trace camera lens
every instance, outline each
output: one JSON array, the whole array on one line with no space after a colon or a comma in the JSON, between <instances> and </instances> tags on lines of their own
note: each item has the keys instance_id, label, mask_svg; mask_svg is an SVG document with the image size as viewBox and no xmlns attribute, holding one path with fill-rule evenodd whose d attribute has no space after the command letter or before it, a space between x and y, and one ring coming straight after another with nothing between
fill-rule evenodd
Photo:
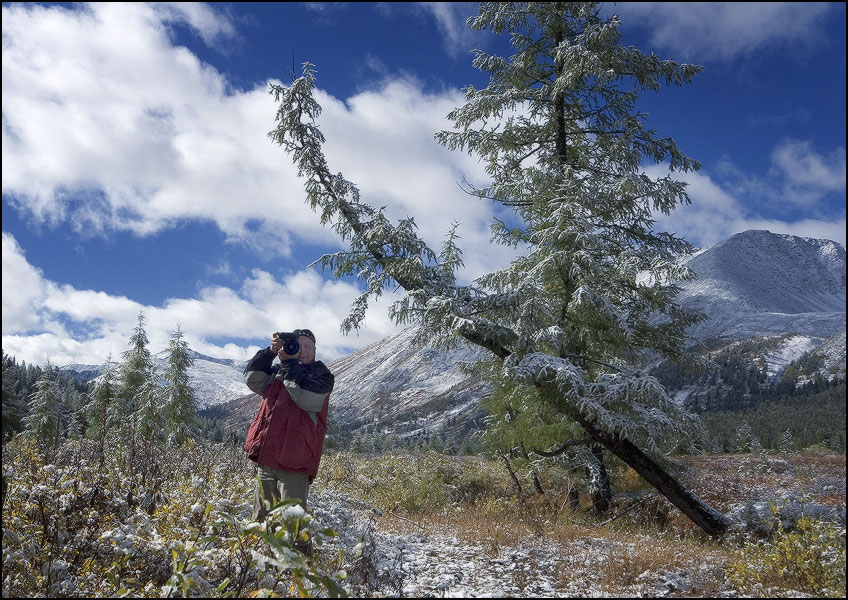
<instances>
[{"instance_id":1,"label":"camera lens","mask_svg":"<svg viewBox=\"0 0 848 600\"><path fill-rule=\"evenodd\" d=\"M294 355L298 353L300 348L299 342L293 338L289 338L284 341L283 348L284 352L289 355Z\"/></svg>"}]
</instances>

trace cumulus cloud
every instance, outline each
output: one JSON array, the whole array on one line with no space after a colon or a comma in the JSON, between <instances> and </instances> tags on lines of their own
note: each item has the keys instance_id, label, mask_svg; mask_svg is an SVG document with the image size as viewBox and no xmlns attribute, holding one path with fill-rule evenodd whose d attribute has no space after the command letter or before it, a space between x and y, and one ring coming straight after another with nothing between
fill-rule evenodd
<instances>
[{"instance_id":1,"label":"cumulus cloud","mask_svg":"<svg viewBox=\"0 0 848 600\"><path fill-rule=\"evenodd\" d=\"M69 220L79 232L131 231L139 235L151 235L182 220L213 220L231 239L247 239L253 235L246 223L266 214L274 229L296 231L304 239L326 242L331 236L321 228L314 214L303 208L303 192L293 168L269 142L265 134L273 125L274 104L264 85L245 92L230 92L222 76L184 48L172 45L166 26L169 18L190 22L208 40L227 33L231 27L207 9L141 4L95 4L83 10L17 5L3 7L3 197L38 222L50 225Z\"/></svg>"},{"instance_id":2,"label":"cumulus cloud","mask_svg":"<svg viewBox=\"0 0 848 600\"><path fill-rule=\"evenodd\" d=\"M3 191L5 199L37 222L51 226L67 221L83 236L125 231L147 236L189 220L211 220L233 241L251 245L273 233L284 241L274 249L285 257L298 240L338 247L339 241L304 204L303 184L287 156L266 138L276 109L265 85L246 91L231 91L222 75L183 48L173 46L167 34L167 19L187 19L209 38L230 33L229 22L213 23L214 13L139 4L115 6L96 3L81 11L15 5L3 8ZM386 79L381 86L350 98L346 103L318 90L317 97L324 110L320 124L328 140L326 149L331 166L359 185L366 200L400 218L416 213L423 238L438 246L453 217L463 223L460 234L472 247L487 241L492 209L466 196L455 183L465 177L483 177L483 168L475 161L444 150L433 139L433 133L448 126L445 115L464 100L458 89L427 95L413 78ZM490 254L469 254L469 279L492 266L483 264Z\"/></svg>"},{"instance_id":3,"label":"cumulus cloud","mask_svg":"<svg viewBox=\"0 0 848 600\"><path fill-rule=\"evenodd\" d=\"M166 348L172 331L179 323L191 348L212 356L245 360L266 343L273 331L306 326L314 331L318 340L320 359L331 360L352 350L377 341L397 330L387 317L386 305L398 297L391 293L376 304L361 332L343 336L337 329L359 291L356 285L341 281L327 281L311 270L293 272L280 279L256 268L238 289L216 286L202 289L196 298L172 298L158 306L145 305L125 297L58 284L45 278L41 271L30 264L13 235L2 233L3 282L2 311L4 352L28 363L44 365L48 358L55 366L72 363L101 364L109 354L116 360L128 347L129 334L136 325L139 312L143 313L151 351L157 352ZM243 340L245 345L237 345L232 340ZM7 293L13 289L22 291L18 293Z\"/></svg>"},{"instance_id":4,"label":"cumulus cloud","mask_svg":"<svg viewBox=\"0 0 848 600\"><path fill-rule=\"evenodd\" d=\"M799 236L833 240L845 246L846 240L846 214L843 206L839 212L791 219L767 218L754 211L755 197L757 201L782 202L787 205L796 202L794 197L786 198L790 191L780 179L770 180L748 177L742 182L727 179L728 173L738 177L739 171L729 164L724 164L720 173L711 175L702 171L674 175L679 179L688 183L687 189L692 203L677 208L668 215L656 215L657 228L677 234L699 247L710 246L736 233L753 229L762 229ZM661 177L667 173L665 167L658 165L646 169L646 173L653 177Z\"/></svg>"},{"instance_id":5,"label":"cumulus cloud","mask_svg":"<svg viewBox=\"0 0 848 600\"><path fill-rule=\"evenodd\" d=\"M2 236L2 330L12 334L31 331L40 325L42 320L37 310L47 293L42 272L28 263L21 248L13 236L3 231Z\"/></svg>"},{"instance_id":6,"label":"cumulus cloud","mask_svg":"<svg viewBox=\"0 0 848 600\"><path fill-rule=\"evenodd\" d=\"M772 171L780 177L784 184L784 195L788 201L807 206L817 201L826 193L833 192L844 194L846 189L846 159L845 148L840 147L827 154L817 152L810 141L792 140L785 140L778 145L771 154Z\"/></svg>"},{"instance_id":7,"label":"cumulus cloud","mask_svg":"<svg viewBox=\"0 0 848 600\"><path fill-rule=\"evenodd\" d=\"M835 8L830 3L712 2L661 3L657 2L625 2L609 6L607 10L618 13L629 22L642 24L650 29L650 40L653 45L670 51L680 58L688 60L710 60L727 61L753 52L786 45L803 46L822 42L822 25Z\"/></svg>"}]
</instances>

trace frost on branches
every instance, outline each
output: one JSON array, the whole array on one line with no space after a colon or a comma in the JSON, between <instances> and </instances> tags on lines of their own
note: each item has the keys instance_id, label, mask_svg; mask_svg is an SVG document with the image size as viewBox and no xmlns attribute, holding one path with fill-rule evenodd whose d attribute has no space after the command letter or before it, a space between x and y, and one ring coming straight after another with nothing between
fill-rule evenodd
<instances>
[{"instance_id":1,"label":"frost on branches","mask_svg":"<svg viewBox=\"0 0 848 600\"><path fill-rule=\"evenodd\" d=\"M356 275L365 287L342 326L346 332L360 325L370 300L388 286L402 286L407 294L390 309L396 323L419 323L423 332L445 344L459 336L494 353L503 380L534 387L544 407L581 426L592 440L618 455L711 535L724 532L728 520L690 493L659 466L655 459L693 420L671 402L658 382L638 370L647 352L674 358L682 349L687 328L704 317L675 305L676 283L692 275L675 260L693 248L683 239L653 229L652 215L689 202L684 184L669 177L651 178L642 171L643 160L666 163L671 171L694 171L700 165L682 153L671 138L661 138L644 126L644 116L635 109L639 94L689 82L701 67L660 60L620 44L618 17L602 20L594 3L481 3L479 15L469 20L471 27L510 35L516 53L508 59L479 52L473 64L491 75L485 89L466 88L466 104L449 114L454 130L437 133L436 139L449 148L479 155L492 182L470 194L509 207L514 218L493 224L493 241L525 250L506 268L483 276L471 285L458 285L455 275L462 262L454 224L438 252L418 237L413 218L392 225L383 213L363 201L355 185L328 167L322 151L324 138L316 122L322 110L313 97L315 70L309 62L291 86L270 86L278 105L277 126L268 135L290 154L304 182L309 206L350 245L347 251L324 256L317 262L337 275Z\"/></svg>"}]
</instances>

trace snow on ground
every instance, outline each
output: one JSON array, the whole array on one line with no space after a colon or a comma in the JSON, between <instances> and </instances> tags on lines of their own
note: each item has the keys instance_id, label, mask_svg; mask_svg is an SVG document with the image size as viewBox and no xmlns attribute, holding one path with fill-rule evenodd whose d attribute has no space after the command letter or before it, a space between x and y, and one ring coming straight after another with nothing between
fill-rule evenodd
<instances>
[{"instance_id":1,"label":"snow on ground","mask_svg":"<svg viewBox=\"0 0 848 600\"><path fill-rule=\"evenodd\" d=\"M380 511L324 490L310 496L310 509L322 526L332 527L341 533L336 542L348 552L363 540L369 544L376 570L367 589L349 589L351 596L457 598L534 597L538 598L627 596L634 597L659 597L703 590L705 583L716 579L716 564L704 562L677 569L648 569L632 573L632 582L625 586L608 587L608 570L622 568L612 563L633 552L637 543L650 543L649 540L631 543L590 536L579 537L567 543L529 536L514 546L497 546L462 541L449 532L425 532L413 524L404 533L393 533L379 529ZM735 597L736 590L716 588L716 596Z\"/></svg>"},{"instance_id":2,"label":"snow on ground","mask_svg":"<svg viewBox=\"0 0 848 600\"><path fill-rule=\"evenodd\" d=\"M575 527L569 539L554 538L550 535L515 537L516 542L496 544L483 536L470 536L483 541L471 542L450 526L427 522L416 522L378 509L330 487L319 486L310 491L310 508L319 524L340 532L334 543L345 549L346 556L363 541L363 558L347 568L351 576L346 585L351 597L483 598L488 597L738 597L741 593L725 578L723 570L737 539L731 536L724 545L711 546L707 543L678 537L673 527L662 533L614 533L611 527ZM804 457L727 455L690 459L709 472L709 480L699 480L694 492L706 499L718 484L732 501L722 504L739 536L772 528L771 502L777 503L785 527L803 513L845 525L845 473L843 460L823 458L815 463ZM370 572L363 587L355 586L357 566ZM805 597L799 590L774 590L781 597Z\"/></svg>"}]
</instances>

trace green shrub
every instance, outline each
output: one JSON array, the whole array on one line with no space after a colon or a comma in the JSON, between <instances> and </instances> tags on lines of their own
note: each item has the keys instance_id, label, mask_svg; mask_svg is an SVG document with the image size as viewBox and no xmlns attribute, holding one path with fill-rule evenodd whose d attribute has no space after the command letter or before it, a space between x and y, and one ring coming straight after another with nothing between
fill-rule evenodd
<instances>
[{"instance_id":1,"label":"green shrub","mask_svg":"<svg viewBox=\"0 0 848 600\"><path fill-rule=\"evenodd\" d=\"M726 568L727 577L746 595L771 597L779 590L792 590L819 597L846 597L846 527L834 523L806 517L801 517L791 532L779 527L772 539L754 544L748 544L737 552Z\"/></svg>"}]
</instances>

